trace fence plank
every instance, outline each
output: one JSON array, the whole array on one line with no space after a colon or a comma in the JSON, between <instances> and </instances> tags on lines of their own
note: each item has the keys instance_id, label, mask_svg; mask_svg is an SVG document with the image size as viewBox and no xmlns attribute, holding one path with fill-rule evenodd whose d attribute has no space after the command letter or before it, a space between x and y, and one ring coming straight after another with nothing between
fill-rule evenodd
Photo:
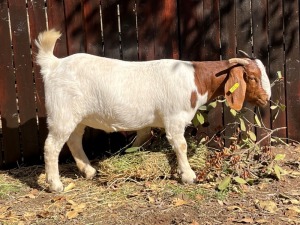
<instances>
[{"instance_id":1,"label":"fence plank","mask_svg":"<svg viewBox=\"0 0 300 225\"><path fill-rule=\"evenodd\" d=\"M283 77L285 75L284 70L284 55L283 32L283 4L281 0L269 0L268 20L269 22L269 59L270 57L269 73L270 79L274 81L277 77L277 72L280 71ZM285 82L283 81L275 84L272 88L272 99L274 102L278 101L282 104L286 105L285 96ZM282 112L281 110L277 117L272 123L272 127L273 129L281 127L286 127L286 109ZM279 130L275 135L283 138L287 138L287 130ZM272 110L272 118L276 118L275 117L277 113L277 110Z\"/></svg>"},{"instance_id":2,"label":"fence plank","mask_svg":"<svg viewBox=\"0 0 300 225\"><path fill-rule=\"evenodd\" d=\"M48 131L46 121L45 98L44 90L44 86L40 71L40 67L37 64L33 63L34 72L35 80L36 96L36 100L38 119L38 124L39 146L40 155L41 155L44 144ZM34 42L40 32L46 30L45 4L43 0L37 0L35 1L28 1L28 11L30 26L30 33L32 52L37 54L37 48ZM32 54L32 60L35 62L35 54Z\"/></svg>"},{"instance_id":3,"label":"fence plank","mask_svg":"<svg viewBox=\"0 0 300 225\"><path fill-rule=\"evenodd\" d=\"M30 48L29 35L27 23L26 5L25 2L16 0L9 0L9 6L11 23L13 48L14 56L15 72L17 84L18 102L19 108L20 124L22 147L24 159L26 162L35 163L39 161L38 137L38 133L36 115L35 99L33 78Z\"/></svg>"},{"instance_id":4,"label":"fence plank","mask_svg":"<svg viewBox=\"0 0 300 225\"><path fill-rule=\"evenodd\" d=\"M203 35L204 31L203 7L203 0L179 0L179 16L180 38L180 58L184 60L204 60L203 44L204 46L204 39Z\"/></svg>"},{"instance_id":5,"label":"fence plank","mask_svg":"<svg viewBox=\"0 0 300 225\"><path fill-rule=\"evenodd\" d=\"M117 8L118 0L101 0L102 19L103 23L104 48L104 54L106 57L119 59L120 57L120 38L118 26L118 12Z\"/></svg>"},{"instance_id":6,"label":"fence plank","mask_svg":"<svg viewBox=\"0 0 300 225\"><path fill-rule=\"evenodd\" d=\"M8 8L7 1L0 1L0 17L2 18L0 21L0 33L1 31L0 40L1 45L0 58L0 108L2 128L3 148L4 148L3 157L1 151L0 162L0 166L16 166L21 157L19 135L19 131L18 114L16 102L16 97L15 80L12 62L12 53L9 26Z\"/></svg>"},{"instance_id":7,"label":"fence plank","mask_svg":"<svg viewBox=\"0 0 300 225\"><path fill-rule=\"evenodd\" d=\"M203 3L204 24L204 28L205 32L202 34L204 37L204 44L203 48L204 54L204 60L207 61L216 60L220 60L220 31L219 14L220 6L218 0L208 0ZM222 114L223 110L221 104L217 104L217 107L211 110L208 114L208 118L209 126L204 130L210 138L217 134L221 130L223 129L223 121ZM220 148L220 142L219 135L217 135L213 142L209 143L210 147Z\"/></svg>"},{"instance_id":8,"label":"fence plank","mask_svg":"<svg viewBox=\"0 0 300 225\"><path fill-rule=\"evenodd\" d=\"M300 102L300 86L299 65L300 63L299 50L299 4L298 0L288 1L283 1L284 7L284 25L285 53L286 75L286 94L287 114L288 134L288 138L299 141L300 139L300 122L299 118Z\"/></svg>"},{"instance_id":9,"label":"fence plank","mask_svg":"<svg viewBox=\"0 0 300 225\"><path fill-rule=\"evenodd\" d=\"M251 18L251 1L240 0L236 0L236 32L237 46L237 50L242 50L249 54L250 56L252 53L252 49ZM252 112L246 111L245 116L249 122L254 123L254 116ZM245 102L244 107L251 109L250 110L254 111L254 107L250 104Z\"/></svg>"},{"instance_id":10,"label":"fence plank","mask_svg":"<svg viewBox=\"0 0 300 225\"><path fill-rule=\"evenodd\" d=\"M268 74L269 73L269 69L268 62L269 64L268 55L268 42L267 13L268 5L267 0L252 0L252 10L253 32L253 45L254 55L259 59L260 59L265 66ZM263 108L259 108L259 111L262 117L262 122L267 128L271 128L270 120L270 106L269 104ZM268 132L264 130L259 128L256 131L258 140L265 136ZM265 145L270 145L270 138L265 140L260 144Z\"/></svg>"},{"instance_id":11,"label":"fence plank","mask_svg":"<svg viewBox=\"0 0 300 225\"><path fill-rule=\"evenodd\" d=\"M56 46L54 50L54 54L58 57L64 57L68 55L67 52L66 34L65 27L65 19L64 6L63 1L47 0L47 11L48 25L49 29L53 28L60 31L62 34L59 40L56 44Z\"/></svg>"},{"instance_id":12,"label":"fence plank","mask_svg":"<svg viewBox=\"0 0 300 225\"><path fill-rule=\"evenodd\" d=\"M155 2L151 1L141 0L137 0L137 11L138 33L138 44L139 60L151 60L155 59L155 21L154 22L155 15L151 15L152 13L156 13L155 9L156 5Z\"/></svg>"},{"instance_id":13,"label":"fence plank","mask_svg":"<svg viewBox=\"0 0 300 225\"><path fill-rule=\"evenodd\" d=\"M138 60L137 36L136 21L136 9L135 0L122 0L120 3L120 10L121 32L121 36L122 56L123 60L134 61Z\"/></svg>"},{"instance_id":14,"label":"fence plank","mask_svg":"<svg viewBox=\"0 0 300 225\"><path fill-rule=\"evenodd\" d=\"M84 35L82 16L82 8L81 1L75 0L69 0L64 2L65 11L66 25L66 33L67 39L68 55L69 55L80 52L85 52Z\"/></svg>"},{"instance_id":15,"label":"fence plank","mask_svg":"<svg viewBox=\"0 0 300 225\"><path fill-rule=\"evenodd\" d=\"M103 50L101 33L100 12L100 7L99 0L83 0L83 10L85 35L87 36L85 37L86 43L86 52L90 54L101 56L105 55L104 54Z\"/></svg>"},{"instance_id":16,"label":"fence plank","mask_svg":"<svg viewBox=\"0 0 300 225\"><path fill-rule=\"evenodd\" d=\"M227 59L231 58L236 57L236 51L235 16L235 2L234 0L230 0L228 1L220 1L220 28L221 36L220 34L221 40L221 51L222 59ZM224 105L223 108L224 110L223 115L224 125L226 125L234 122L236 120L235 119L230 112L230 108ZM225 133L225 146L229 146L232 142L227 138L232 136L237 126L231 125L226 128Z\"/></svg>"}]
</instances>

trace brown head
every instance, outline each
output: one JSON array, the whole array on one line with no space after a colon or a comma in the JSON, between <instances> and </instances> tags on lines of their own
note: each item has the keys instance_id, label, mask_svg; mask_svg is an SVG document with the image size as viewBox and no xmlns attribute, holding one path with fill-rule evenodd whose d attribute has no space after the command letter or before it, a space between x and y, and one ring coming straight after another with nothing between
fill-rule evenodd
<instances>
[{"instance_id":1,"label":"brown head","mask_svg":"<svg viewBox=\"0 0 300 225\"><path fill-rule=\"evenodd\" d=\"M253 60L244 58L233 58L228 60L231 66L231 68L228 74L224 89L225 93L224 94L227 101L230 107L236 110L241 110L244 101L247 101L257 106L265 106L270 98L271 96L271 89L270 82L266 73L265 68L261 61L257 59Z\"/></svg>"}]
</instances>

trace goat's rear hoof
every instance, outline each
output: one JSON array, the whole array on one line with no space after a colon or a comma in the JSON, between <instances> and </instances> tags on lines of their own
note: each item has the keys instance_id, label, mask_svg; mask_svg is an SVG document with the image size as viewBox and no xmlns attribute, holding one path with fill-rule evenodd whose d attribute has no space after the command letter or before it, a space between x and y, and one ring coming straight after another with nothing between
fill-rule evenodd
<instances>
[{"instance_id":1,"label":"goat's rear hoof","mask_svg":"<svg viewBox=\"0 0 300 225\"><path fill-rule=\"evenodd\" d=\"M194 171L192 169L191 171L183 172L181 175L181 179L182 183L192 184L196 182L196 175Z\"/></svg>"},{"instance_id":2,"label":"goat's rear hoof","mask_svg":"<svg viewBox=\"0 0 300 225\"><path fill-rule=\"evenodd\" d=\"M91 166L89 166L85 168L84 171L84 172L86 179L93 179L95 176L97 172L96 169Z\"/></svg>"}]
</instances>

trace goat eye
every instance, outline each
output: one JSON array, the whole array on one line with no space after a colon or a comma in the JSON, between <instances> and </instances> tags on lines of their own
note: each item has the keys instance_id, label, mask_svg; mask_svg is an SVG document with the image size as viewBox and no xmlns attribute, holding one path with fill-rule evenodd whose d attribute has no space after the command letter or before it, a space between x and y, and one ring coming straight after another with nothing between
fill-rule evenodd
<instances>
[{"instance_id":1,"label":"goat eye","mask_svg":"<svg viewBox=\"0 0 300 225\"><path fill-rule=\"evenodd\" d=\"M254 76L249 76L249 79L252 80L256 80Z\"/></svg>"}]
</instances>

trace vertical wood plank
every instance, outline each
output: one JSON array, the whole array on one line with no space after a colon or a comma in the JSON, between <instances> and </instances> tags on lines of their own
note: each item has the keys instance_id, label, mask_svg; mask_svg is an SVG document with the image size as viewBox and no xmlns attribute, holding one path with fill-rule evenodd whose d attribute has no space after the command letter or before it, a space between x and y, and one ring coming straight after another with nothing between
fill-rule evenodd
<instances>
[{"instance_id":1,"label":"vertical wood plank","mask_svg":"<svg viewBox=\"0 0 300 225\"><path fill-rule=\"evenodd\" d=\"M138 29L138 44L139 60L145 61L146 60L151 60L155 59L155 15L153 14L156 14L158 9L155 7L157 7L156 2L143 0L137 0L137 7Z\"/></svg>"},{"instance_id":2,"label":"vertical wood plank","mask_svg":"<svg viewBox=\"0 0 300 225\"><path fill-rule=\"evenodd\" d=\"M204 43L204 39L203 35L204 31L203 6L203 0L179 0L179 16L180 38L180 58L184 60L190 60L199 61L204 59L204 54L203 49Z\"/></svg>"},{"instance_id":3,"label":"vertical wood plank","mask_svg":"<svg viewBox=\"0 0 300 225\"><path fill-rule=\"evenodd\" d=\"M204 44L203 48L204 52L204 61L213 61L220 60L220 25L219 20L220 22L219 14L220 6L218 0L209 0L205 1L203 5L204 21L204 28L205 32L201 35L204 35ZM221 104L217 104L217 107L211 110L208 114L208 118L209 126L205 129L208 136L211 138L221 130L223 129L223 121L222 114L223 110ZM208 144L211 147L220 148L219 143L214 142L215 140Z\"/></svg>"},{"instance_id":4,"label":"vertical wood plank","mask_svg":"<svg viewBox=\"0 0 300 225\"><path fill-rule=\"evenodd\" d=\"M172 0L165 0L163 1L156 2L155 7L152 7L154 11L151 13L157 13L154 19L155 23L155 59L170 58L174 58L179 59L178 44L177 37L178 39L177 18L177 6L176 1ZM151 15L147 16L150 17Z\"/></svg>"},{"instance_id":5,"label":"vertical wood plank","mask_svg":"<svg viewBox=\"0 0 300 225\"><path fill-rule=\"evenodd\" d=\"M228 59L236 57L236 49L235 18L235 0L229 0L227 1L220 1L220 17L221 47L221 51L222 59ZM225 126L230 123L234 123L235 119L230 112L230 108L224 105L223 108L224 109L223 116L224 124ZM228 147L231 143L231 141L227 139L232 136L236 128L235 126L228 126L225 131L225 145Z\"/></svg>"},{"instance_id":6,"label":"vertical wood plank","mask_svg":"<svg viewBox=\"0 0 300 225\"><path fill-rule=\"evenodd\" d=\"M267 14L268 4L267 0L252 0L252 10L253 32L253 47L254 55L259 59L260 59L265 66L268 74L269 74L269 69L268 62L269 64L268 51L268 33ZM263 108L259 108L259 111L262 117L262 122L267 128L271 128L270 108L270 104L269 104ZM258 140L259 140L268 134L264 129L257 128L256 131ZM270 138L265 140L260 144L265 145L270 145Z\"/></svg>"},{"instance_id":7,"label":"vertical wood plank","mask_svg":"<svg viewBox=\"0 0 300 225\"><path fill-rule=\"evenodd\" d=\"M20 123L21 136L23 155L25 161L29 163L35 163L39 161L38 137L38 133L36 115L36 110L34 88L31 57L30 50L29 33L27 24L26 3L25 1L9 0L9 8L11 21L12 39L14 56L15 74L17 83L18 103L19 107Z\"/></svg>"},{"instance_id":8,"label":"vertical wood plank","mask_svg":"<svg viewBox=\"0 0 300 225\"><path fill-rule=\"evenodd\" d=\"M245 0L237 0L236 3L236 32L237 46L237 50L242 50L249 54L251 57L252 53L252 49L251 18L251 1ZM249 122L254 123L254 116L252 112L250 112L246 111L245 116ZM246 102L244 105L246 107L253 111L254 111L255 108L251 104Z\"/></svg>"},{"instance_id":9,"label":"vertical wood plank","mask_svg":"<svg viewBox=\"0 0 300 225\"><path fill-rule=\"evenodd\" d=\"M105 57L120 59L120 38L118 26L118 13L117 8L118 0L101 0L102 17L103 25L104 47L104 53Z\"/></svg>"},{"instance_id":10,"label":"vertical wood plank","mask_svg":"<svg viewBox=\"0 0 300 225\"><path fill-rule=\"evenodd\" d=\"M300 84L299 65L300 63L299 52L299 1L298 0L289 0L283 1L284 7L284 26L285 54L286 76L286 94L287 116L288 134L288 138L299 141L300 139L300 122L299 118L300 102Z\"/></svg>"},{"instance_id":11,"label":"vertical wood plank","mask_svg":"<svg viewBox=\"0 0 300 225\"><path fill-rule=\"evenodd\" d=\"M35 63L33 63L34 74L35 78L36 98L37 111L38 117L38 125L39 143L39 147L40 155L42 154L45 140L48 132L46 121L45 97L44 90L44 86L42 78L40 71L40 66ZM32 57L33 62L36 62L35 57L38 50L35 44L34 45L34 40L37 39L39 33L46 30L45 4L44 0L38 0L34 1L28 1L28 12L30 25L30 29L31 47L33 52Z\"/></svg>"},{"instance_id":12,"label":"vertical wood plank","mask_svg":"<svg viewBox=\"0 0 300 225\"><path fill-rule=\"evenodd\" d=\"M269 56L270 60L269 71L269 75L272 82L277 78L277 72L280 71L285 78L284 67L284 54L283 31L283 5L282 0L269 0L268 3L269 10L268 10L269 40ZM282 104L286 105L285 94L285 82L283 81L275 84L272 88L272 98L271 98L274 102L278 101ZM282 112L281 110L277 117L272 123L272 129L282 127L286 127L286 109ZM279 137L286 138L287 136L287 130L279 130L275 135ZM278 110L271 110L272 114L271 117L274 118Z\"/></svg>"},{"instance_id":13,"label":"vertical wood plank","mask_svg":"<svg viewBox=\"0 0 300 225\"><path fill-rule=\"evenodd\" d=\"M121 32L121 36L122 56L123 60L134 61L138 60L138 52L137 39L136 18L136 9L135 0L124 0L120 1L120 10Z\"/></svg>"},{"instance_id":14,"label":"vertical wood plank","mask_svg":"<svg viewBox=\"0 0 300 225\"><path fill-rule=\"evenodd\" d=\"M68 54L69 55L80 52L85 52L84 31L83 27L82 14L83 16L81 1L75 0L67 0L69 1L64 1L65 12L66 24L66 34L67 38Z\"/></svg>"},{"instance_id":15,"label":"vertical wood plank","mask_svg":"<svg viewBox=\"0 0 300 225\"><path fill-rule=\"evenodd\" d=\"M58 57L64 57L68 55L67 46L66 36L66 32L65 27L66 29L65 19L64 4L62 0L47 0L47 11L48 25L49 29L55 29L61 32L62 34L59 40L57 41L56 46L54 50L54 54Z\"/></svg>"},{"instance_id":16,"label":"vertical wood plank","mask_svg":"<svg viewBox=\"0 0 300 225\"><path fill-rule=\"evenodd\" d=\"M104 55L102 43L101 31L100 16L100 4L99 0L83 0L84 28L85 29L86 51L87 53L95 55L102 56Z\"/></svg>"},{"instance_id":17,"label":"vertical wood plank","mask_svg":"<svg viewBox=\"0 0 300 225\"><path fill-rule=\"evenodd\" d=\"M3 159L1 152L0 165L2 167L11 165L16 166L16 163L20 160L21 156L20 148L18 115L16 101L15 78L13 68L13 62L10 36L9 25L8 8L7 1L0 1L0 17L2 18L0 21L0 41L1 45L0 58L0 108L2 128L2 139L4 151L3 154Z\"/></svg>"}]
</instances>

